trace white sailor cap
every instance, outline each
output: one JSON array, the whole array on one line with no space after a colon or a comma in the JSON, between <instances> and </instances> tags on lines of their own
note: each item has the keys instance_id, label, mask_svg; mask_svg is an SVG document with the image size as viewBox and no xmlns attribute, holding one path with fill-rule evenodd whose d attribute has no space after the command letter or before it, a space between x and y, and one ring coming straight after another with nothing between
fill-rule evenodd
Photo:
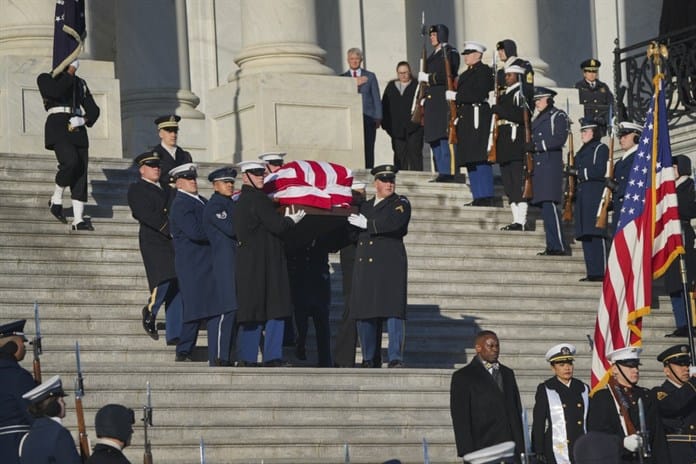
<instances>
[{"instance_id":1,"label":"white sailor cap","mask_svg":"<svg viewBox=\"0 0 696 464\"><path fill-rule=\"evenodd\" d=\"M519 65L513 64L512 65L505 67L504 72L507 73L522 74L523 76L526 72L525 68Z\"/></svg>"},{"instance_id":2,"label":"white sailor cap","mask_svg":"<svg viewBox=\"0 0 696 464\"><path fill-rule=\"evenodd\" d=\"M169 176L175 180L179 178L193 179L197 178L197 165L194 163L187 163L177 166L169 171Z\"/></svg>"},{"instance_id":3,"label":"white sailor cap","mask_svg":"<svg viewBox=\"0 0 696 464\"><path fill-rule=\"evenodd\" d=\"M60 376L56 375L32 389L22 395L22 398L32 403L38 403L49 397L62 397L67 396L62 387Z\"/></svg>"},{"instance_id":4,"label":"white sailor cap","mask_svg":"<svg viewBox=\"0 0 696 464\"><path fill-rule=\"evenodd\" d=\"M576 352L576 348L574 345L567 343L561 343L550 348L547 352L545 356L546 361L553 363L555 362L573 360Z\"/></svg>"},{"instance_id":5,"label":"white sailor cap","mask_svg":"<svg viewBox=\"0 0 696 464\"><path fill-rule=\"evenodd\" d=\"M284 152L267 152L260 155L259 154L259 159L263 160L264 162L279 161L283 161L283 157L284 157L288 154Z\"/></svg>"},{"instance_id":6,"label":"white sailor cap","mask_svg":"<svg viewBox=\"0 0 696 464\"><path fill-rule=\"evenodd\" d=\"M628 121L624 121L619 124L618 131L618 135L619 137L626 134L631 133L635 133L640 135L643 129L641 125Z\"/></svg>"},{"instance_id":7,"label":"white sailor cap","mask_svg":"<svg viewBox=\"0 0 696 464\"><path fill-rule=\"evenodd\" d=\"M625 365L631 367L637 367L640 363L640 355L643 349L639 347L625 347L613 351L607 354L607 359L613 364L618 364Z\"/></svg>"},{"instance_id":8,"label":"white sailor cap","mask_svg":"<svg viewBox=\"0 0 696 464\"><path fill-rule=\"evenodd\" d=\"M258 170L263 170L265 173L265 167L264 163L258 161L252 160L245 161L240 161L237 165L241 172L253 171Z\"/></svg>"},{"instance_id":9,"label":"white sailor cap","mask_svg":"<svg viewBox=\"0 0 696 464\"><path fill-rule=\"evenodd\" d=\"M463 456L464 461L470 464L497 464L501 462L507 462L506 458L514 458L515 444L513 441L507 441L478 450L467 454Z\"/></svg>"},{"instance_id":10,"label":"white sailor cap","mask_svg":"<svg viewBox=\"0 0 696 464\"><path fill-rule=\"evenodd\" d=\"M474 41L468 41L464 43L462 55L465 55L474 52L484 53L485 52L487 48L482 44L478 42Z\"/></svg>"}]
</instances>

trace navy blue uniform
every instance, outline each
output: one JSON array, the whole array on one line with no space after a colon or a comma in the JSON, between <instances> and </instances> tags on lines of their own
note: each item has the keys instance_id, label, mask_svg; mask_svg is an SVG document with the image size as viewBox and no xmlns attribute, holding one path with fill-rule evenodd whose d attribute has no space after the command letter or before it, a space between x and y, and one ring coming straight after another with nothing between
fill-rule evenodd
<instances>
[{"instance_id":1,"label":"navy blue uniform","mask_svg":"<svg viewBox=\"0 0 696 464\"><path fill-rule=\"evenodd\" d=\"M691 464L696 462L696 379L692 377L680 388L667 379L661 386L653 388L653 392L656 394L658 406L671 457L673 463L687 463Z\"/></svg>"},{"instance_id":2,"label":"navy blue uniform","mask_svg":"<svg viewBox=\"0 0 696 464\"><path fill-rule=\"evenodd\" d=\"M494 109L498 117L497 158L500 168L505 193L511 204L523 202L524 170L523 166L525 133L524 124L524 110L520 103L520 82L511 86L500 96Z\"/></svg>"},{"instance_id":3,"label":"navy blue uniform","mask_svg":"<svg viewBox=\"0 0 696 464\"><path fill-rule=\"evenodd\" d=\"M575 88L578 89L579 100L580 104L584 106L584 117L593 120L601 120L605 123L599 127L605 133L605 127L609 125L608 114L609 108L613 103L613 95L608 86L603 82L596 80L591 84L583 78L575 84Z\"/></svg>"},{"instance_id":4,"label":"navy blue uniform","mask_svg":"<svg viewBox=\"0 0 696 464\"><path fill-rule=\"evenodd\" d=\"M175 155L173 157L166 148L160 144L152 148L152 149L160 155L161 168L160 183L163 187L169 184L169 171L175 167L192 162L192 157L190 153L177 146L175 151Z\"/></svg>"},{"instance_id":5,"label":"navy blue uniform","mask_svg":"<svg viewBox=\"0 0 696 464\"><path fill-rule=\"evenodd\" d=\"M636 145L627 151L621 159L615 161L614 168L614 180L617 185L612 194L612 234L614 232L619 219L629 178L635 155L638 146Z\"/></svg>"},{"instance_id":6,"label":"navy blue uniform","mask_svg":"<svg viewBox=\"0 0 696 464\"><path fill-rule=\"evenodd\" d=\"M40 417L35 420L22 444L20 462L22 464L81 464L81 459L78 453L73 439L70 433L63 425L53 418L45 417Z\"/></svg>"},{"instance_id":7,"label":"navy blue uniform","mask_svg":"<svg viewBox=\"0 0 696 464\"><path fill-rule=\"evenodd\" d=\"M28 402L22 399L22 395L36 386L32 375L26 370L22 368L13 356L2 353L0 357L0 397L0 450L2 450L3 462L10 464L18 464L18 449L21 438L28 431L33 419L27 411Z\"/></svg>"}]
</instances>

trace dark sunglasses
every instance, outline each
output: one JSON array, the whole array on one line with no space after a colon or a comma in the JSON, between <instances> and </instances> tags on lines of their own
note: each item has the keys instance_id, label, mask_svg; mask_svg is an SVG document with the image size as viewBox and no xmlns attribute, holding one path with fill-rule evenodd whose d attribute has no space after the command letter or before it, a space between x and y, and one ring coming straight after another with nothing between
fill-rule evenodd
<instances>
[{"instance_id":1,"label":"dark sunglasses","mask_svg":"<svg viewBox=\"0 0 696 464\"><path fill-rule=\"evenodd\" d=\"M255 176L262 176L266 173L265 169L251 169L246 171L248 173Z\"/></svg>"}]
</instances>

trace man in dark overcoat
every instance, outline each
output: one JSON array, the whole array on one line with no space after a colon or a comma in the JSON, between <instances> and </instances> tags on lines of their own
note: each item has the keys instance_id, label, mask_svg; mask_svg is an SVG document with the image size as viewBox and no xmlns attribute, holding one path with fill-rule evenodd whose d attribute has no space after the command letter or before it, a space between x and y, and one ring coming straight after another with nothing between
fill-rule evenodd
<instances>
[{"instance_id":1,"label":"man in dark overcoat","mask_svg":"<svg viewBox=\"0 0 696 464\"><path fill-rule=\"evenodd\" d=\"M531 125L532 141L526 149L533 152L534 168L532 173L533 191L533 197L531 203L541 208L546 240L546 249L537 255L565 255L567 246L564 240L562 232L559 207L563 199L563 155L562 150L567 140L569 127L567 114L554 106L553 97L557 94L553 90L543 87L535 87L534 101L536 112Z\"/></svg>"},{"instance_id":2,"label":"man in dark overcoat","mask_svg":"<svg viewBox=\"0 0 696 464\"><path fill-rule=\"evenodd\" d=\"M99 117L100 111L93 98L85 81L76 75L80 62L76 60L54 77L49 72L38 75L37 82L48 115L45 125L45 148L54 151L58 162L58 171L56 175L54 192L49 202L50 211L60 222L67 223L62 206L62 197L65 189L70 186L73 212L72 230L89 231L95 230L90 221L83 219L84 207L87 201L88 173L88 157L89 141L86 128L94 125Z\"/></svg>"},{"instance_id":3,"label":"man in dark overcoat","mask_svg":"<svg viewBox=\"0 0 696 464\"><path fill-rule=\"evenodd\" d=\"M457 145L455 166L466 166L473 198L473 205L492 206L493 202L493 177L492 166L487 162L488 154L488 142L490 131L491 112L488 100L489 92L493 90L494 84L493 69L481 62L482 55L486 50L485 46L477 42L469 41L464 44L463 60L467 68L459 77L456 91L446 91L446 97L448 101L454 99L457 109L457 136L460 141Z\"/></svg>"},{"instance_id":4,"label":"man in dark overcoat","mask_svg":"<svg viewBox=\"0 0 696 464\"><path fill-rule=\"evenodd\" d=\"M237 296L235 275L237 242L235 230L233 193L234 189L234 182L237 172L234 168L224 167L213 171L209 174L208 179L213 184L214 192L204 209L204 228L212 248L213 277L215 284L214 305L220 309L221 313L215 337L211 340L211 334L208 335L209 343L214 343L217 339L216 348L217 352L215 364L219 366L231 366L230 356L237 306Z\"/></svg>"},{"instance_id":5,"label":"man in dark overcoat","mask_svg":"<svg viewBox=\"0 0 696 464\"><path fill-rule=\"evenodd\" d=\"M459 54L455 48L448 44L449 30L444 24L437 24L429 27L429 37L434 50L428 57L426 63L426 72L420 71L418 75L418 81L427 84L425 100L419 103L423 105L424 121L424 139L431 147L436 170L439 175L433 180L437 182L450 182L454 180L455 168L455 147L450 147L448 143L448 129L450 117L449 105L445 98L445 93L447 89L447 78L454 80L457 76L460 62ZM445 52L450 66L450 76L447 75L445 61Z\"/></svg>"},{"instance_id":6,"label":"man in dark overcoat","mask_svg":"<svg viewBox=\"0 0 696 464\"><path fill-rule=\"evenodd\" d=\"M177 145L178 140L179 122L182 118L177 115L164 115L155 119L154 123L157 126L160 143L152 149L159 154L161 162L161 173L160 182L163 187L170 183L169 172L176 167L193 161L190 153Z\"/></svg>"},{"instance_id":7,"label":"man in dark overcoat","mask_svg":"<svg viewBox=\"0 0 696 464\"><path fill-rule=\"evenodd\" d=\"M476 355L468 365L454 372L451 382L450 393L450 406L457 450L457 455L461 457L473 451L506 441L515 441L515 462L519 463L519 455L525 451L522 421L522 407L519 392L514 373L511 369L498 362L500 347L497 335L491 331L485 330L478 333L475 342Z\"/></svg>"},{"instance_id":8,"label":"man in dark overcoat","mask_svg":"<svg viewBox=\"0 0 696 464\"><path fill-rule=\"evenodd\" d=\"M582 243L586 274L580 281L603 281L609 248L609 243L606 230L595 227L597 214L603 196L609 151L608 146L601 142L602 130L599 123L591 119L582 118L580 122L581 140L583 144L580 149L575 155L573 171L567 174L576 176L576 186L574 212L574 225L575 239Z\"/></svg>"},{"instance_id":9,"label":"man in dark overcoat","mask_svg":"<svg viewBox=\"0 0 696 464\"><path fill-rule=\"evenodd\" d=\"M411 207L407 197L395 193L396 168L392 165L381 165L374 168L370 173L375 176L375 197L361 204L360 213L349 216L348 222L360 230L356 251L350 300L350 317L358 322L358 331L363 357L363 367L373 367L374 352L379 348L375 342L379 321L386 321L388 335L388 367L403 367L404 331L407 301L407 257L402 238L407 234L411 215Z\"/></svg>"},{"instance_id":10,"label":"man in dark overcoat","mask_svg":"<svg viewBox=\"0 0 696 464\"><path fill-rule=\"evenodd\" d=\"M0 326L0 377L2 385L0 392L0 450L3 450L3 462L10 464L15 464L19 462L18 454L19 444L23 435L28 431L33 420L27 409L28 403L21 396L36 386L33 376L18 363L24 359L26 352L24 326L27 320L19 320Z\"/></svg>"},{"instance_id":11,"label":"man in dark overcoat","mask_svg":"<svg viewBox=\"0 0 696 464\"><path fill-rule=\"evenodd\" d=\"M598 79L598 75L601 62L593 57L582 62L580 66L583 71L583 79L575 83L575 87L578 91L579 101L584 108L584 117L592 120L599 121L603 123L599 128L601 135L606 135L605 127L612 123L609 119L609 110L610 106L614 105L614 97L608 85Z\"/></svg>"},{"instance_id":12,"label":"man in dark overcoat","mask_svg":"<svg viewBox=\"0 0 696 464\"><path fill-rule=\"evenodd\" d=\"M128 203L134 218L139 221L139 245L147 276L150 293L148 304L142 308L142 321L144 329L153 339L157 339L156 317L163 303L166 308L166 338L168 344L175 344L180 335L183 313L183 305L176 276L174 261L174 251L170 231L168 214L170 201L173 195L168 184L160 185L161 169L161 160L158 152L148 151L137 156L134 160L141 177L138 182L131 184L128 191Z\"/></svg>"},{"instance_id":13,"label":"man in dark overcoat","mask_svg":"<svg viewBox=\"0 0 696 464\"><path fill-rule=\"evenodd\" d=\"M285 217L279 215L272 201L263 191L263 181L267 171L264 163L257 161L244 161L237 164L242 173L243 186L235 208L235 229L238 242L236 275L238 308L237 317L239 328L237 342L238 366L256 366L261 335L264 330L263 362L265 366L276 367L286 365L282 359L282 347L285 319L290 317L293 311L285 250L282 235L293 228L305 215L304 209L291 213L287 209Z\"/></svg>"},{"instance_id":14,"label":"man in dark overcoat","mask_svg":"<svg viewBox=\"0 0 696 464\"><path fill-rule=\"evenodd\" d=\"M696 372L692 366L689 344L679 344L666 349L657 356L657 360L663 364L663 369L666 379L663 384L652 389L657 398L658 408L666 436L668 446L673 463L696 463Z\"/></svg>"},{"instance_id":15,"label":"man in dark overcoat","mask_svg":"<svg viewBox=\"0 0 696 464\"><path fill-rule=\"evenodd\" d=\"M122 405L118 404L107 404L98 410L95 416L95 433L97 437L96 443L90 456L85 464L131 464L124 454L123 449L130 445L133 432L133 425L135 421L133 410Z\"/></svg>"}]
</instances>

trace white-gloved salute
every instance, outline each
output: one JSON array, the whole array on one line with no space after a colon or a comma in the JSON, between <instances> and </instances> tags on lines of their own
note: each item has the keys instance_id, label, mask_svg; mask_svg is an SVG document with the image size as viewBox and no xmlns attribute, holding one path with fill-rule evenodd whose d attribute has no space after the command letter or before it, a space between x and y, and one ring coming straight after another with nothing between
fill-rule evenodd
<instances>
[{"instance_id":1,"label":"white-gloved salute","mask_svg":"<svg viewBox=\"0 0 696 464\"><path fill-rule=\"evenodd\" d=\"M367 218L362 214L351 214L348 218L348 222L352 225L362 229L367 229Z\"/></svg>"}]
</instances>

